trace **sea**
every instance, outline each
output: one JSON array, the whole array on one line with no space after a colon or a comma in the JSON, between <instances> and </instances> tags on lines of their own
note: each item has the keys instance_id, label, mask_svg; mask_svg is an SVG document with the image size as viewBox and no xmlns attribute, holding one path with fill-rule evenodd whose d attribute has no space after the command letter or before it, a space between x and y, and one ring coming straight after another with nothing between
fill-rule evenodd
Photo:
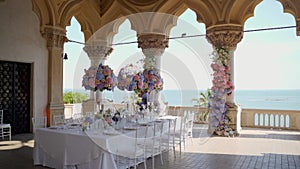
<instances>
[{"instance_id":1,"label":"sea","mask_svg":"<svg viewBox=\"0 0 300 169\"><path fill-rule=\"evenodd\" d=\"M243 108L260 109L285 110L300 110L300 89L296 90L236 90L234 94L235 98L235 102ZM193 99L199 98L201 92L206 92L203 90L165 90L160 92L163 100L169 104L167 105L176 106L193 106L197 104ZM128 99L132 94L132 92L125 91L121 91L117 89L113 91L115 92L109 91L104 92L104 97L114 100L114 102L119 103ZM89 91L77 90L77 92L84 92L89 93ZM66 89L63 91L70 91L70 89Z\"/></svg>"}]
</instances>

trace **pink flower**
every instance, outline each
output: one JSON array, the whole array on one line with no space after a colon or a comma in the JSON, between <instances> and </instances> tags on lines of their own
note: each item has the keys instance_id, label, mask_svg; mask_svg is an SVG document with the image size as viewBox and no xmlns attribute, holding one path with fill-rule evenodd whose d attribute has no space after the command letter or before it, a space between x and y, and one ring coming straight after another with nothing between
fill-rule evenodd
<instances>
[{"instance_id":1,"label":"pink flower","mask_svg":"<svg viewBox=\"0 0 300 169\"><path fill-rule=\"evenodd\" d=\"M143 88L143 82L139 81L138 83L138 87L141 88Z\"/></svg>"},{"instance_id":2,"label":"pink flower","mask_svg":"<svg viewBox=\"0 0 300 169\"><path fill-rule=\"evenodd\" d=\"M88 81L89 86L93 88L95 88L95 80L92 78L91 77Z\"/></svg>"},{"instance_id":3,"label":"pink flower","mask_svg":"<svg viewBox=\"0 0 300 169\"><path fill-rule=\"evenodd\" d=\"M140 79L141 78L137 75L135 75L134 78L135 81L139 81Z\"/></svg>"},{"instance_id":4,"label":"pink flower","mask_svg":"<svg viewBox=\"0 0 300 169\"><path fill-rule=\"evenodd\" d=\"M218 66L219 68L218 64L214 63L212 63L211 66L213 70L218 70Z\"/></svg>"},{"instance_id":5,"label":"pink flower","mask_svg":"<svg viewBox=\"0 0 300 169\"><path fill-rule=\"evenodd\" d=\"M111 77L107 77L106 81L109 85L110 84L113 82L113 78Z\"/></svg>"},{"instance_id":6,"label":"pink flower","mask_svg":"<svg viewBox=\"0 0 300 169\"><path fill-rule=\"evenodd\" d=\"M103 70L103 74L106 75L110 75L111 74L111 70L110 70L107 68Z\"/></svg>"}]
</instances>

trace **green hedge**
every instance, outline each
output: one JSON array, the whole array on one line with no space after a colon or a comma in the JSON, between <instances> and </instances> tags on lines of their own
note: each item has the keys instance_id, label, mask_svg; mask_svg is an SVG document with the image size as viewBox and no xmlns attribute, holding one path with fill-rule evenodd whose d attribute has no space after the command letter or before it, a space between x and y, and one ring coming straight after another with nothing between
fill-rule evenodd
<instances>
[{"instance_id":1,"label":"green hedge","mask_svg":"<svg viewBox=\"0 0 300 169\"><path fill-rule=\"evenodd\" d=\"M83 103L81 102L88 99L88 94L84 93L74 92L75 93L71 92L64 92L63 97L63 102L66 104Z\"/></svg>"}]
</instances>

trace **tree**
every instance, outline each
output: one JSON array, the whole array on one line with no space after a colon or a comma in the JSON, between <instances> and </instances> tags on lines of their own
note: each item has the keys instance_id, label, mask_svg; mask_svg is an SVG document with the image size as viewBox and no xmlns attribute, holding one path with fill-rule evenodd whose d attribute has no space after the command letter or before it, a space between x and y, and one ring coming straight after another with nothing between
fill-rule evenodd
<instances>
[{"instance_id":1,"label":"tree","mask_svg":"<svg viewBox=\"0 0 300 169\"><path fill-rule=\"evenodd\" d=\"M74 93L70 91L69 92L65 92L63 95L63 101L65 104L69 104L80 103L85 100L88 99L88 95L85 93L74 92Z\"/></svg>"},{"instance_id":2,"label":"tree","mask_svg":"<svg viewBox=\"0 0 300 169\"><path fill-rule=\"evenodd\" d=\"M203 113L201 117L200 115L200 121L207 121L209 112L209 103L211 95L211 89L207 89L206 92L203 93L203 92L200 93L200 97L199 98L195 98L191 100L197 103L198 104L193 106L195 106L204 108L207 108L207 111Z\"/></svg>"},{"instance_id":3,"label":"tree","mask_svg":"<svg viewBox=\"0 0 300 169\"><path fill-rule=\"evenodd\" d=\"M199 98L195 98L191 100L195 102L198 104L194 106L204 107L208 107L209 101L211 94L211 89L207 89L205 93L201 92L200 95L200 97Z\"/></svg>"}]
</instances>

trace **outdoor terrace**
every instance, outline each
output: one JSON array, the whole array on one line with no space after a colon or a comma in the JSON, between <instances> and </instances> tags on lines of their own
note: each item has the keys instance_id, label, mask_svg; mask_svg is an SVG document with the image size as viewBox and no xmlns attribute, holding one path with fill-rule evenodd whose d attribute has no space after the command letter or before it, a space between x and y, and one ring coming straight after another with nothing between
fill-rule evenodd
<instances>
[{"instance_id":1,"label":"outdoor terrace","mask_svg":"<svg viewBox=\"0 0 300 169\"><path fill-rule=\"evenodd\" d=\"M162 166L157 158L155 169L183 168L188 169L203 168L216 169L221 168L228 169L237 168L235 169L246 168L259 168L266 169L264 168L300 169L300 137L299 124L297 120L299 120L299 111L267 110L247 109L243 109L242 118L242 130L239 137L225 137L211 136L207 134L207 124L199 124L200 120L196 121L193 130L193 138L188 141L188 144L181 155L176 151L176 159L171 152L164 155L164 163ZM32 134L14 135L12 141L0 141L0 169L16 169L20 168L25 169L42 169L47 167L33 166L33 161L32 157L34 142ZM198 108L187 107L181 107L179 113L186 111L193 111ZM200 113L195 117L201 120L201 111L195 111ZM258 123L254 120L256 116L261 117L261 113L263 118L258 118ZM147 163L148 168L151 168L151 159ZM289 119L289 126L286 126L286 119ZM174 107L169 107L170 113ZM141 164L138 168L144 168ZM274 116L274 123L271 122ZM206 111L204 108L202 112Z\"/></svg>"}]
</instances>

